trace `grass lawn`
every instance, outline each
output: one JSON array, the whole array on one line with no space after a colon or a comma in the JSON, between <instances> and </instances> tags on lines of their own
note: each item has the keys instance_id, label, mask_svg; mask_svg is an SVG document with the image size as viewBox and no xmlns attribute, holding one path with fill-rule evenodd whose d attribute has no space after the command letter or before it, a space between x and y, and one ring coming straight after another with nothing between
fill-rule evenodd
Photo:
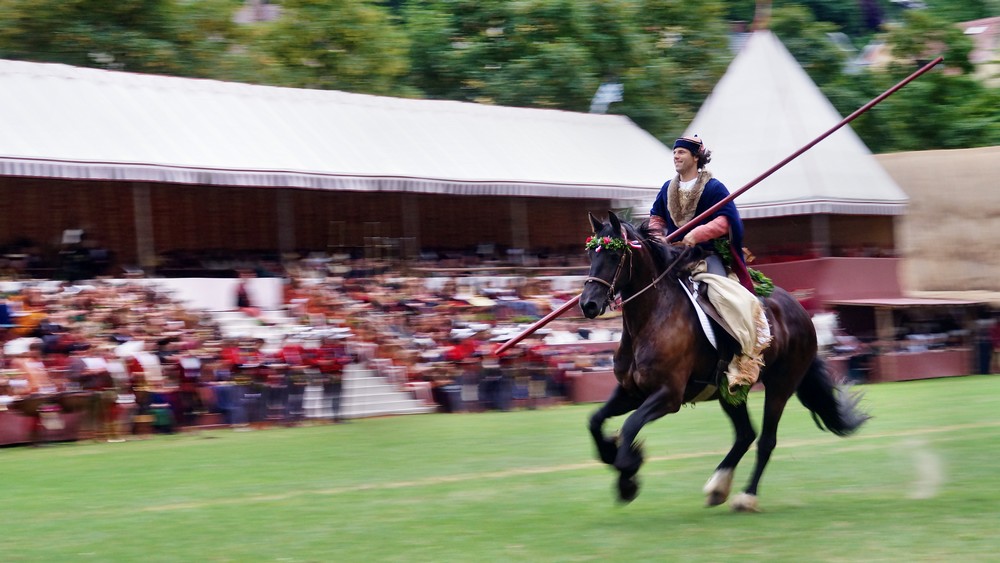
<instances>
[{"instance_id":1,"label":"grass lawn","mask_svg":"<svg viewBox=\"0 0 1000 563\"><path fill-rule=\"evenodd\" d=\"M727 507L705 508L701 488L731 443L729 424L716 405L704 404L661 419L643 430L648 461L640 472L643 487L637 500L625 507L615 503L612 471L595 461L585 422L594 405L502 413L441 414L361 420L345 424L245 432L215 431L168 436L112 444L91 442L1 449L3 523L0 561L566 561L995 561L1000 550L1000 477L1000 376L973 376L863 387L873 419L855 436L843 440L818 430L795 398L789 405L779 433L779 443L760 488L761 514L734 514ZM752 449L736 474L740 487L752 466ZM751 394L750 405L759 412L761 395Z\"/></svg>"}]
</instances>

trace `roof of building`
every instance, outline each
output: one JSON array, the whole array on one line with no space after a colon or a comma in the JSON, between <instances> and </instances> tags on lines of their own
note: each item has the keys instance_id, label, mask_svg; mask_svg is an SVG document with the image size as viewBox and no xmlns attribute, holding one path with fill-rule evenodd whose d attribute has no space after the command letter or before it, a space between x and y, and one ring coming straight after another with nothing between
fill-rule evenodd
<instances>
[{"instance_id":1,"label":"roof of building","mask_svg":"<svg viewBox=\"0 0 1000 563\"><path fill-rule=\"evenodd\" d=\"M970 61L976 64L995 62L1000 58L1000 16L979 19L963 22L957 24L972 41L974 46L973 50L970 54Z\"/></svg>"},{"instance_id":2,"label":"roof of building","mask_svg":"<svg viewBox=\"0 0 1000 563\"><path fill-rule=\"evenodd\" d=\"M686 130L688 135L699 135L714 154L709 169L733 192L741 188L839 123L843 118L772 32L762 29L753 33ZM905 212L907 197L848 125L841 128L735 200L744 218L808 214L898 215Z\"/></svg>"},{"instance_id":3,"label":"roof of building","mask_svg":"<svg viewBox=\"0 0 1000 563\"><path fill-rule=\"evenodd\" d=\"M55 64L0 60L0 119L5 131L0 137L0 175L218 185L478 195L562 197L652 201L671 164L670 149L624 116L492 106L448 101L404 99L322 90L296 89L100 70Z\"/></svg>"}]
</instances>

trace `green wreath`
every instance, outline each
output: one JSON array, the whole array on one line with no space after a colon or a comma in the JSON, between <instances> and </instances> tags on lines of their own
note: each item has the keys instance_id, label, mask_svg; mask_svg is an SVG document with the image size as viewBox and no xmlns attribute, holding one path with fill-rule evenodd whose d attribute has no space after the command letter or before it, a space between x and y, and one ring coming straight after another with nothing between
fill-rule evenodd
<instances>
[{"instance_id":1,"label":"green wreath","mask_svg":"<svg viewBox=\"0 0 1000 563\"><path fill-rule=\"evenodd\" d=\"M586 239L585 244L585 249L599 252L603 249L611 251L623 251L627 246L625 240L618 238L591 236Z\"/></svg>"},{"instance_id":2,"label":"green wreath","mask_svg":"<svg viewBox=\"0 0 1000 563\"><path fill-rule=\"evenodd\" d=\"M755 294L760 297L769 297L773 292L775 288L773 281L767 276L761 272L755 269L747 267L747 270L754 287ZM732 269L733 262L734 258L731 251L730 244L728 239L723 238L721 239L714 239L713 243L716 252L723 260L727 268Z\"/></svg>"}]
</instances>

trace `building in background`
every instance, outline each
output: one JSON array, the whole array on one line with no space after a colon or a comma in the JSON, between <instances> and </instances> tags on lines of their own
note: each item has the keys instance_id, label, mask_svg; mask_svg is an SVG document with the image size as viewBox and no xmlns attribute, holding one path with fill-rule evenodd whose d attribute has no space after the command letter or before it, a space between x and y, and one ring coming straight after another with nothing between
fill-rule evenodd
<instances>
[{"instance_id":1,"label":"building in background","mask_svg":"<svg viewBox=\"0 0 1000 563\"><path fill-rule=\"evenodd\" d=\"M332 91L295 89L108 71L40 63L0 61L0 118L6 133L0 137L0 213L10 219L0 223L0 244L23 238L50 245L68 229L80 229L109 248L119 263L152 268L165 256L180 253L272 253L327 251L350 253L378 251L411 258L427 252L465 252L487 244L501 252L582 254L582 243L589 230L588 211L600 214L652 200L671 161L671 150L625 117L442 101L401 99Z\"/></svg>"}]
</instances>

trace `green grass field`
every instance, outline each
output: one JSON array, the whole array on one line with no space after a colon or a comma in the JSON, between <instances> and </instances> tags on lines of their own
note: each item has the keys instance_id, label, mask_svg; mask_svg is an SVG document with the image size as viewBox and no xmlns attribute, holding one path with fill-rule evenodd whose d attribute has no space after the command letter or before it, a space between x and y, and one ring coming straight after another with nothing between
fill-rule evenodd
<instances>
[{"instance_id":1,"label":"green grass field","mask_svg":"<svg viewBox=\"0 0 1000 563\"><path fill-rule=\"evenodd\" d=\"M729 424L716 405L704 404L661 419L644 430L647 460L640 474L643 486L638 499L625 507L615 503L612 471L595 461L585 422L594 405L502 413L442 414L360 420L352 423L238 433L229 430L166 436L114 444L91 442L1 449L3 522L0 561L759 561L995 561L1000 550L1000 477L1000 376L979 376L867 386L864 405L875 417L855 436L843 440L818 430L803 407L793 398L782 424L778 447L761 485L761 514L732 514L727 507L705 508L701 488L730 444ZM753 449L736 474L741 487L752 464ZM750 404L758 412L761 395L751 394Z\"/></svg>"}]
</instances>

